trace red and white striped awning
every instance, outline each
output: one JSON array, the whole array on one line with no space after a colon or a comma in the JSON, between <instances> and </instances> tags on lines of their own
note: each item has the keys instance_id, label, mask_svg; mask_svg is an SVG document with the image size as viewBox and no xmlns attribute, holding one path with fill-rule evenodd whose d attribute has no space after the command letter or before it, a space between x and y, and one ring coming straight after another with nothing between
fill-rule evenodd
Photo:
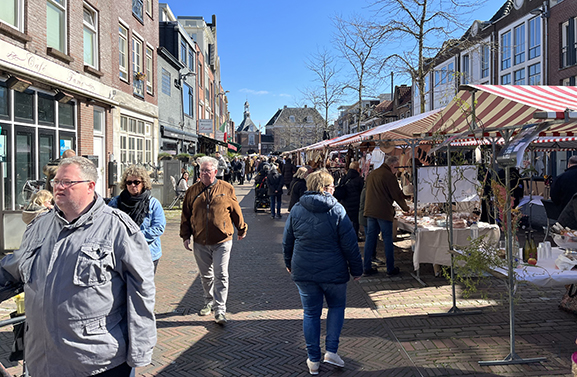
<instances>
[{"instance_id":1,"label":"red and white striped awning","mask_svg":"<svg viewBox=\"0 0 577 377\"><path fill-rule=\"evenodd\" d=\"M565 123L556 124L538 136L563 137L573 137L577 124L577 119L573 120L577 115L577 86L527 86L505 85L465 85L460 87L458 94L442 112L434 124L426 133L430 135L437 132L454 134L468 131L473 120L472 113L474 96L475 120L478 128L497 128L534 123L544 121L547 114L541 112L546 112L558 119L568 119ZM533 118L536 112L540 119Z\"/></svg>"}]
</instances>

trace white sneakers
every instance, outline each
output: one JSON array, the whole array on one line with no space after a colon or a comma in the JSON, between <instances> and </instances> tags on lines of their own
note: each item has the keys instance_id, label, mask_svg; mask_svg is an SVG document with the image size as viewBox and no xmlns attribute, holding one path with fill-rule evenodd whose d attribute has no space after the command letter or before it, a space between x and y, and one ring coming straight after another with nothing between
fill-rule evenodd
<instances>
[{"instance_id":1,"label":"white sneakers","mask_svg":"<svg viewBox=\"0 0 577 377\"><path fill-rule=\"evenodd\" d=\"M327 363L340 367L344 367L345 364L341 357L336 353L335 353L328 351L325 354L324 358L324 362Z\"/></svg>"},{"instance_id":2,"label":"white sneakers","mask_svg":"<svg viewBox=\"0 0 577 377\"><path fill-rule=\"evenodd\" d=\"M320 362L313 362L309 359L307 357L307 364L309 371L310 374L313 375L317 375L319 374Z\"/></svg>"},{"instance_id":3,"label":"white sneakers","mask_svg":"<svg viewBox=\"0 0 577 377\"><path fill-rule=\"evenodd\" d=\"M340 356L336 353L331 352L327 351L324 357L324 362L340 367L344 367L345 363ZM309 371L310 375L318 375L320 367L320 362L314 362L307 358L307 364Z\"/></svg>"}]
</instances>

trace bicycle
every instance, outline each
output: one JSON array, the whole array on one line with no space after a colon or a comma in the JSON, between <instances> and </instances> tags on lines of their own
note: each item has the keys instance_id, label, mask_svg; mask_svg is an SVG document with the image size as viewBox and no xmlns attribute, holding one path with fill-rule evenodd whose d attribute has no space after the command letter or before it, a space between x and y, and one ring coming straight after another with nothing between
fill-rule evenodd
<instances>
[{"instance_id":1,"label":"bicycle","mask_svg":"<svg viewBox=\"0 0 577 377\"><path fill-rule=\"evenodd\" d=\"M12 352L9 359L11 361L23 360L22 367L23 373L16 377L27 377L29 376L25 360L23 351L24 347L24 332L25 322L26 318L25 315L20 315L12 318L0 321L0 328L5 326L14 325L14 343L12 348ZM2 363L0 363L0 377L13 377L6 369ZM21 352L22 356L20 359L19 352Z\"/></svg>"},{"instance_id":2,"label":"bicycle","mask_svg":"<svg viewBox=\"0 0 577 377\"><path fill-rule=\"evenodd\" d=\"M34 194L35 194L39 191L45 188L46 181L44 180L27 180L24 184L22 189L21 192L21 197L25 203L28 203Z\"/></svg>"}]
</instances>

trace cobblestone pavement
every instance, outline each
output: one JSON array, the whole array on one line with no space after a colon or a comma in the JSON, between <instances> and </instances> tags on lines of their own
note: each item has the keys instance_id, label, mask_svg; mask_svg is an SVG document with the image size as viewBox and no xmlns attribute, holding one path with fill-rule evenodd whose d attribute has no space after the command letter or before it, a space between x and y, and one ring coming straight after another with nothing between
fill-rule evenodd
<instances>
[{"instance_id":1,"label":"cobblestone pavement","mask_svg":"<svg viewBox=\"0 0 577 377\"><path fill-rule=\"evenodd\" d=\"M432 266L421 265L421 277L427 286L423 286L411 277L412 255L406 241L397 242L396 259L402 271L401 275L390 278L384 273L349 283L347 312L339 350L346 364L343 369L321 364L321 376L571 376L570 355L577 350L575 316L561 311L557 307L565 288L541 289L524 285L519 285L516 304L515 351L520 358L547 357L547 362L484 367L478 365L478 360L502 360L510 353L509 311L504 284L494 277L483 289L487 296L462 297L457 286L457 307L463 310L482 309L482 314L430 317L429 313L446 313L453 305L450 286L444 278L435 278ZM200 317L197 313L203 303L197 267L192 254L184 249L178 234L180 211L167 211L167 230L162 238L163 254L156 276L158 341L151 365L137 369L137 375L145 376L307 376L306 353L302 331L302 308L297 290L284 267L281 244L283 227L287 216L285 199L282 219L270 219L269 213L252 211L254 200L252 186L244 185L235 187L249 228L247 239L234 242L230 265L230 286L228 304L228 324L223 327L215 324L212 316ZM0 360L12 374L21 373L21 366L7 360L11 345L11 328L1 328L0 333ZM11 300L0 305L0 315L5 316L16 307ZM382 243L377 252L382 258Z\"/></svg>"}]
</instances>

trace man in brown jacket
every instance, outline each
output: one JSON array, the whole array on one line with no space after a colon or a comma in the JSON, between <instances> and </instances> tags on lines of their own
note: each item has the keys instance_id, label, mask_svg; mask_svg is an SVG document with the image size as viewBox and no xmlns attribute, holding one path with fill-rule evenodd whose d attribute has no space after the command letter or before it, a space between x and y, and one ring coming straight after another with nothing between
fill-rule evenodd
<instances>
[{"instance_id":1,"label":"man in brown jacket","mask_svg":"<svg viewBox=\"0 0 577 377\"><path fill-rule=\"evenodd\" d=\"M377 239L379 232L382 232L386 259L387 273L390 275L396 275L400 272L399 268L394 266L393 223L395 212L392 202L397 202L404 211L410 211L395 175L399 162L398 157L394 156L390 156L385 159L384 164L369 174L366 183L366 194L364 210L364 215L367 219L367 224L366 237L364 251L364 275L372 275L379 272L371 266L372 258L375 252Z\"/></svg>"},{"instance_id":2,"label":"man in brown jacket","mask_svg":"<svg viewBox=\"0 0 577 377\"><path fill-rule=\"evenodd\" d=\"M222 180L216 180L218 162L215 158L204 156L197 161L200 167L200 181L189 187L185 195L182 209L180 233L185 248L194 252L194 257L199 268L205 299L204 307L200 310L199 315L205 316L214 311L216 323L223 325L227 322L226 315L226 303L228 291L228 266L235 226L238 230L238 240L244 239L248 226L244 221L243 216L232 185ZM191 250L191 237L192 236L193 247Z\"/></svg>"}]
</instances>

